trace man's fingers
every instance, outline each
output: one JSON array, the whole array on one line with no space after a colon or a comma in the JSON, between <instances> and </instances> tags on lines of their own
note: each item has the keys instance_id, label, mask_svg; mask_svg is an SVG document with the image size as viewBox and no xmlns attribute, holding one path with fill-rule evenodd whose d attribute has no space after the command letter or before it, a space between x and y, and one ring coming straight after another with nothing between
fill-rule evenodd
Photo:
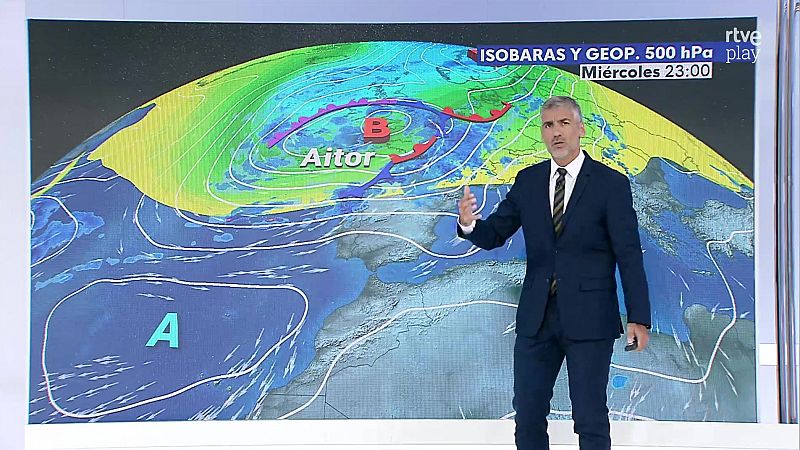
<instances>
[{"instance_id":1,"label":"man's fingers","mask_svg":"<svg viewBox=\"0 0 800 450\"><path fill-rule=\"evenodd\" d=\"M639 351L643 350L648 344L649 340L649 336L647 333L643 333L638 337L639 345Z\"/></svg>"},{"instance_id":2,"label":"man's fingers","mask_svg":"<svg viewBox=\"0 0 800 450\"><path fill-rule=\"evenodd\" d=\"M473 195L471 198L465 198L460 201L459 202L459 210L464 211L468 210L473 210L477 209L477 200L476 200Z\"/></svg>"},{"instance_id":3,"label":"man's fingers","mask_svg":"<svg viewBox=\"0 0 800 450\"><path fill-rule=\"evenodd\" d=\"M481 214L473 214L477 209L477 200L474 194L470 190L469 186L465 185L464 187L463 196L458 204L459 212L459 222L463 224L468 224L481 218Z\"/></svg>"},{"instance_id":4,"label":"man's fingers","mask_svg":"<svg viewBox=\"0 0 800 450\"><path fill-rule=\"evenodd\" d=\"M629 324L627 335L627 341L629 344L633 342L634 338L635 338L637 342L637 346L636 351L641 351L645 349L649 341L649 334L648 330L644 326L637 324Z\"/></svg>"}]
</instances>

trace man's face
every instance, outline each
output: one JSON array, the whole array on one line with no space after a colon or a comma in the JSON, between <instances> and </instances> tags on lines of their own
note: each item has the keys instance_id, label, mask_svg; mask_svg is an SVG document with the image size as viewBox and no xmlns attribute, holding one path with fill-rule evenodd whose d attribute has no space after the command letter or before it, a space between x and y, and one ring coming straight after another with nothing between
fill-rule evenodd
<instances>
[{"instance_id":1,"label":"man's face","mask_svg":"<svg viewBox=\"0 0 800 450\"><path fill-rule=\"evenodd\" d=\"M580 138L586 135L584 124L577 118L574 110L568 106L557 106L542 111L541 117L542 121L542 125L541 130L542 138L549 152L557 163L562 166L566 165L576 157L580 151Z\"/></svg>"}]
</instances>

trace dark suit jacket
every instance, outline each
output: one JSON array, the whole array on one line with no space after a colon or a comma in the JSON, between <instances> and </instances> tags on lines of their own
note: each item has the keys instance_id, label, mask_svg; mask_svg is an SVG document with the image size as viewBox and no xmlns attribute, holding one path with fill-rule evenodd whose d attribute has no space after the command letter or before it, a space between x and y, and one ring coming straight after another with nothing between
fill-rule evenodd
<instances>
[{"instance_id":1,"label":"dark suit jacket","mask_svg":"<svg viewBox=\"0 0 800 450\"><path fill-rule=\"evenodd\" d=\"M534 336L542 323L552 274L557 276L557 307L565 338L576 339L618 338L623 330L619 310L614 268L619 267L629 322L651 326L650 307L636 214L633 208L630 184L627 177L590 158L587 153L565 211L561 236L556 240L553 228L549 194L550 160L520 170L510 191L494 213L484 220L478 220L471 234L465 235L458 229L459 236L484 249L492 249L500 246L522 226L527 256L527 268L517 312L516 333L525 336Z\"/></svg>"}]
</instances>

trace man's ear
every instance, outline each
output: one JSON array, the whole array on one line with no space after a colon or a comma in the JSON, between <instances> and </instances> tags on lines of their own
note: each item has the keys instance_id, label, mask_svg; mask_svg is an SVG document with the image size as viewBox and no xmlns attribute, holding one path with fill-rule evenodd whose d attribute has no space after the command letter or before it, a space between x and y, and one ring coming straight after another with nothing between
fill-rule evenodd
<instances>
[{"instance_id":1,"label":"man's ear","mask_svg":"<svg viewBox=\"0 0 800 450\"><path fill-rule=\"evenodd\" d=\"M580 137L584 137L586 135L586 131L585 127L584 122L581 121L579 124L579 128L580 132L579 131Z\"/></svg>"}]
</instances>

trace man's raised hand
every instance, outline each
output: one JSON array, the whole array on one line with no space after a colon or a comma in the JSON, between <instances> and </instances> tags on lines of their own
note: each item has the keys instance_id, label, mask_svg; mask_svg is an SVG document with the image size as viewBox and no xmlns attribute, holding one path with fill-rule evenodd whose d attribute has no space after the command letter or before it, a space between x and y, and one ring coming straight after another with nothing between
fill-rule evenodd
<instances>
[{"instance_id":1,"label":"man's raised hand","mask_svg":"<svg viewBox=\"0 0 800 450\"><path fill-rule=\"evenodd\" d=\"M469 186L464 186L464 193L459 203L459 222L462 226L467 227L471 225L476 220L481 218L481 214L474 214L474 212L477 208L477 201L474 194L470 192Z\"/></svg>"}]
</instances>

